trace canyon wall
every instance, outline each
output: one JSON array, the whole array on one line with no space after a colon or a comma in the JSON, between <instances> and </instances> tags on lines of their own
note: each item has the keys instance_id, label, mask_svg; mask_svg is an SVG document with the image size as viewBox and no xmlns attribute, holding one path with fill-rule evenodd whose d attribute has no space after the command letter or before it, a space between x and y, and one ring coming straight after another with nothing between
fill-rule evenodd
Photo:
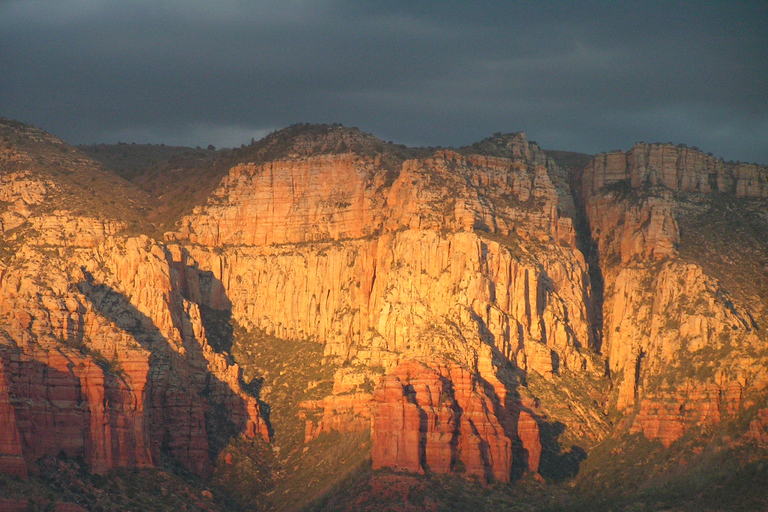
<instances>
[{"instance_id":1,"label":"canyon wall","mask_svg":"<svg viewBox=\"0 0 768 512\"><path fill-rule=\"evenodd\" d=\"M435 151L431 156L403 161L397 174L381 167L374 158L347 153L235 166L206 204L181 221L182 230L165 234L169 244L182 254L183 267L202 270L223 286L214 301L230 303L233 319L248 329L285 339L310 339L323 344L326 357L345 367L336 372L334 394L319 402L303 404L309 410L323 409L321 418L307 422L307 441L327 431L366 428L369 417L374 438L373 465L446 472L459 461L467 471L483 478L509 481L512 443L525 443L531 471L537 471L540 446L535 416L523 413L525 440L518 438L516 420L520 415L515 380L499 372L500 367L534 372L550 379L564 372L579 375L602 375L602 364L593 356L592 301L587 265L576 245L572 199L563 201L562 175L550 176L557 167L519 133L500 156L465 155L454 151ZM450 404L434 404L429 394L410 394L410 377L400 374L405 363L423 369L428 389L453 389ZM450 448L439 437L456 439L462 446ZM373 395L359 392L367 386L377 389ZM426 425L418 418L426 413Z\"/></svg>"},{"instance_id":2,"label":"canyon wall","mask_svg":"<svg viewBox=\"0 0 768 512\"><path fill-rule=\"evenodd\" d=\"M84 457L93 471L102 472L117 466L153 466L169 455L197 474L206 475L212 470L211 451L207 438L206 419L215 404L227 409L229 420L246 434L268 436L257 400L241 390L238 367L213 350L207 342L199 305L186 299L180 290L190 288L196 297L211 295L186 282L174 264L173 253L145 236L125 237L126 224L119 220L81 216L63 209L47 213L41 207L57 200L58 183L40 179L39 174L22 169L2 182L4 243L7 250L0 267L0 424L4 436L0 448L2 471L20 476L36 471L35 463L40 457L60 454Z\"/></svg>"},{"instance_id":3,"label":"canyon wall","mask_svg":"<svg viewBox=\"0 0 768 512\"><path fill-rule=\"evenodd\" d=\"M604 286L602 351L618 391L615 406L630 417L631 432L639 432L668 446L693 427L712 426L727 418L732 419L760 400L768 385L764 334L766 299L757 293L750 295L734 281L724 282L706 273L711 264L707 257L690 249L695 244L720 244L706 223L709 216L731 216L733 236L741 229L746 229L765 251L768 245L752 234L766 229L759 213L749 218L749 226L739 227L739 219L721 203L756 212L765 210L766 168L749 164L726 164L696 150L674 146L637 144L629 152L598 155L583 174L582 192L593 236L597 244Z\"/></svg>"},{"instance_id":4,"label":"canyon wall","mask_svg":"<svg viewBox=\"0 0 768 512\"><path fill-rule=\"evenodd\" d=\"M705 193L716 191L727 193L734 193L739 197L753 197L768 198L768 169L762 165L736 162L727 162L694 148L669 144L654 144L638 143L628 152L617 151L596 155L593 162L583 176L583 191L589 196L593 196L604 187L613 185L625 180L633 188L638 188L644 185L661 185L672 191L692 191Z\"/></svg>"},{"instance_id":5,"label":"canyon wall","mask_svg":"<svg viewBox=\"0 0 768 512\"><path fill-rule=\"evenodd\" d=\"M560 437L579 449L597 444L611 432L641 433L668 446L693 429L722 423L760 405L768 388L764 331L768 309L759 267L768 247L756 233L768 233L766 167L726 163L685 147L639 144L628 152L597 155L571 191L566 172L520 133L492 138L462 150L400 151L353 130L333 127L313 137L278 137L251 161L235 162L205 204L198 205L162 242L135 233L146 210L127 193L101 197L92 190L83 205L68 204L82 182L109 189L108 176L73 150L34 131L3 149L0 187L0 471L22 477L36 471L36 460L51 455L83 456L96 473L122 466L156 466L169 457L201 476L209 476L222 441L217 430L270 440L271 425L233 356L225 351L232 335L215 326L229 320L256 335L322 344L322 364L335 370L331 393L299 404L306 444L327 433L370 431L372 467L474 476L481 480L507 482L517 470L537 473L563 450ZM698 248L722 247L723 234L703 228L708 219L731 215L746 211L733 235L756 241L727 256L732 264L748 267L756 282L745 283ZM759 411L749 425L749 438L764 443L765 415Z\"/></svg>"}]
</instances>

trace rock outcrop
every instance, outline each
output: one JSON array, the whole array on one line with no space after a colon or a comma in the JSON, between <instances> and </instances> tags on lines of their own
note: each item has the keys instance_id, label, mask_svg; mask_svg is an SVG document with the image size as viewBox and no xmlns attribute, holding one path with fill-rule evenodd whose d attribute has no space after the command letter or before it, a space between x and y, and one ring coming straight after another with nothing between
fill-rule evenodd
<instances>
[{"instance_id":1,"label":"rock outcrop","mask_svg":"<svg viewBox=\"0 0 768 512\"><path fill-rule=\"evenodd\" d=\"M382 379L374 394L372 429L372 462L374 468L389 467L423 473L427 469L435 473L464 472L485 479L509 482L512 456L511 443L494 413L495 405L469 372L454 364L431 368L421 363L410 361L403 363Z\"/></svg>"},{"instance_id":2,"label":"rock outcrop","mask_svg":"<svg viewBox=\"0 0 768 512\"><path fill-rule=\"evenodd\" d=\"M6 251L0 264L0 427L3 433L0 445L1 471L21 476L36 471L35 461L46 455L84 456L92 471L103 472L118 466L153 466L169 455L197 474L208 475L212 469L206 419L218 406L227 412L228 422L247 436L269 436L257 399L247 394L241 386L239 367L209 346L200 307L221 307L209 300L211 283L199 277L193 268L181 273L171 251L144 236L126 237L127 221L106 215L97 218L61 209L46 210L46 204L58 205L75 183L67 177L76 172L93 184L112 179L90 160L77 167L83 155L42 133L28 128L14 151L4 153L5 165L15 169L9 174L3 173L0 189L3 202L3 231L13 230L3 240ZM47 161L52 155L69 155L48 174L35 166L36 161ZM124 197L112 202L120 208L132 208ZM118 183L117 191L129 186Z\"/></svg>"},{"instance_id":3,"label":"rock outcrop","mask_svg":"<svg viewBox=\"0 0 768 512\"><path fill-rule=\"evenodd\" d=\"M211 348L206 339L199 307L182 296L178 273L174 269L171 254L145 237L124 239L109 237L95 248L76 251L66 259L43 255L51 246L28 246L4 272L0 281L0 313L5 319L7 341L2 348L6 368L11 368L9 386L23 453L28 464L47 454L56 454L62 450L73 456L83 454L94 471L104 471L116 466L146 466L160 462L164 449L193 471L206 475L211 469L205 417L210 403L223 405L229 412L231 421L249 435L267 435L267 427L260 415L258 401L241 390L238 369Z\"/></svg>"},{"instance_id":4,"label":"rock outcrop","mask_svg":"<svg viewBox=\"0 0 768 512\"><path fill-rule=\"evenodd\" d=\"M242 325L287 339L313 339L325 343L327 355L347 360L361 359L368 365L395 366L401 352L433 350L434 345L464 356L470 367L478 347L468 350L449 338L485 338L507 358L525 368L552 375L564 368L579 372L591 364L581 350L593 344L589 327L590 287L583 256L574 246L575 234L570 218L560 214L558 192L545 166L534 166L530 161L443 152L426 159L405 161L395 179L369 159L348 154L309 157L304 161L284 161L261 165L242 165L234 168L206 206L184 220L181 232L166 234L170 239L180 240L190 257L188 264L212 272L231 301L233 317ZM438 344L417 342L421 337L450 339ZM459 332L444 329L446 317Z\"/></svg>"},{"instance_id":5,"label":"rock outcrop","mask_svg":"<svg viewBox=\"0 0 768 512\"><path fill-rule=\"evenodd\" d=\"M674 191L689 191L705 193L716 191L727 193L734 193L739 197L751 197L768 198L768 169L762 165L741 163L727 163L697 149L669 144L653 144L637 143L628 153L618 151L595 156L593 163L584 172L583 191L589 196L593 196L604 187L615 186L623 181L633 188L638 188L644 185L660 185Z\"/></svg>"},{"instance_id":6,"label":"rock outcrop","mask_svg":"<svg viewBox=\"0 0 768 512\"><path fill-rule=\"evenodd\" d=\"M744 291L721 282L705 271L712 263L685 247L691 237L707 239L716 236L693 220L718 207L718 201L759 201L766 196L764 167L744 164L726 164L696 150L667 145L638 144L628 153L618 152L595 156L594 163L585 169L582 184L583 199L599 254L604 285L602 350L616 385L616 408L632 414L630 432L643 432L649 439L658 439L668 447L689 429L716 424L743 412L768 385L762 336L757 326L764 324L765 298L744 299ZM684 233L679 224L685 220L688 231ZM749 222L762 223L756 214ZM722 215L734 215L723 209Z\"/></svg>"},{"instance_id":7,"label":"rock outcrop","mask_svg":"<svg viewBox=\"0 0 768 512\"><path fill-rule=\"evenodd\" d=\"M520 411L518 419L517 430L517 434L527 457L526 463L529 471L536 473L538 471L541 458L542 448L540 432L537 420L529 413L525 411Z\"/></svg>"},{"instance_id":8,"label":"rock outcrop","mask_svg":"<svg viewBox=\"0 0 768 512\"><path fill-rule=\"evenodd\" d=\"M13 476L23 478L27 478L27 467L22 455L22 451L21 440L17 424L15 411L11 403L8 384L6 378L6 374L2 360L0 358L0 472Z\"/></svg>"}]
</instances>

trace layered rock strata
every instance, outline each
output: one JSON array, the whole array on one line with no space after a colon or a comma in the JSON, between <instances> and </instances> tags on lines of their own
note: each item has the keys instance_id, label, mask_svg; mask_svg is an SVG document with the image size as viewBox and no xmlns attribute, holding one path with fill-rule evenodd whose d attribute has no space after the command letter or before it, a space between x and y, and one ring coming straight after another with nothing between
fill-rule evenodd
<instances>
[{"instance_id":1,"label":"layered rock strata","mask_svg":"<svg viewBox=\"0 0 768 512\"><path fill-rule=\"evenodd\" d=\"M682 259L679 246L686 243L679 224L683 218L714 207L724 197L756 201L766 197L766 168L743 164L726 164L694 150L668 145L637 144L630 152L599 155L583 173L582 190L593 237L597 243L604 282L602 350L617 388L615 407L632 415L630 432L640 432L669 446L691 428L715 424L742 413L768 385L760 314L766 309L742 300L741 290L729 289L704 271L704 262L688 251ZM710 236L703 232L687 236Z\"/></svg>"},{"instance_id":2,"label":"layered rock strata","mask_svg":"<svg viewBox=\"0 0 768 512\"><path fill-rule=\"evenodd\" d=\"M604 187L626 182L634 189L647 184L653 186L659 185L674 191L690 191L706 193L714 191L733 193L739 197L753 197L768 198L768 169L764 166L755 164L726 162L693 148L668 144L655 144L637 143L629 152L616 151L595 156L594 161L584 173L583 190L589 196L595 195Z\"/></svg>"},{"instance_id":3,"label":"layered rock strata","mask_svg":"<svg viewBox=\"0 0 768 512\"><path fill-rule=\"evenodd\" d=\"M576 207L563 171L522 134L493 137L469 149L399 152L370 137L331 127L318 140L272 138L275 147L233 167L205 205L198 206L163 243L128 234L141 210L121 199L117 204L127 216L79 214L66 207L66 195L83 183L105 184L105 175L90 162L74 169L81 156L31 130L36 157L6 143L0 157L5 171L0 177L0 435L0 470L22 477L46 454L82 455L100 473L116 466L152 466L169 456L203 477L211 472L212 431L223 422L244 435L270 437L257 398L245 392L240 369L231 356L213 349L209 319L228 316L247 329L291 340L312 340L324 345L324 364L337 366L332 395L302 404L306 443L328 432L371 431L373 467L474 475L485 481L509 481L514 451L531 472L540 470L548 410L567 409L568 431L596 443L607 428L601 397L585 392L610 378L614 387L608 407L626 416L629 430L670 445L690 429L727 420L754 406L768 384L761 310L710 274L696 257L682 256L684 214L714 204L712 197L757 201L768 196L764 166L725 163L684 147L638 144L629 152L598 155L584 173L579 187L596 248L591 269L577 246ZM59 162L41 149L47 144L66 156L61 173L35 170L35 161ZM547 389L549 403L541 407L523 382L529 377ZM748 430L753 439L763 443L764 415L760 412ZM601 277L602 289L593 290L590 275ZM96 200L83 211L110 205Z\"/></svg>"},{"instance_id":4,"label":"layered rock strata","mask_svg":"<svg viewBox=\"0 0 768 512\"><path fill-rule=\"evenodd\" d=\"M233 318L245 326L288 339L313 338L326 344L326 354L348 360L361 359L370 365L394 366L401 351L433 350L417 340L428 330L429 337L486 339L508 359L546 375L565 367L578 372L590 364L579 349L591 345L589 326L589 284L584 260L572 244L575 237L571 221L559 213L557 192L544 167L535 168L524 161L441 152L426 160L406 161L390 187L384 189L386 174L371 162L351 155L313 157L304 162L275 162L266 166L238 166L222 183L208 206L183 221L183 230L166 236L184 241L191 265L212 271L232 303ZM349 184L336 188L290 184L302 182ZM452 352L467 352L461 345L445 347ZM446 325L459 326L459 332L450 332ZM330 214L334 222L319 222ZM315 231L332 225L332 231ZM225 241L234 245L216 246Z\"/></svg>"},{"instance_id":5,"label":"layered rock strata","mask_svg":"<svg viewBox=\"0 0 768 512\"><path fill-rule=\"evenodd\" d=\"M563 173L520 133L510 140L492 142L497 149L494 157L440 150L427 157L403 161L396 173L383 167L378 158L345 153L240 165L232 169L206 205L182 220L181 231L166 234L184 256L183 267L209 271L231 304L233 318L243 326L285 339L312 339L324 344L326 357L346 364L336 375L334 394L323 400L302 404L308 415L306 441L331 430L350 431L373 425L375 465L448 472L458 460L470 473L507 482L517 424L506 410L507 385L496 376L501 364L551 377L563 372L600 373L588 349L594 344L590 323L592 303L587 267L575 241L572 198L564 192ZM432 403L427 396L408 394L409 379L397 373L402 361L416 358L424 362L428 389L449 385L454 405ZM536 472L539 454L536 425L522 416L530 467ZM435 410L432 427L419 427L418 408ZM448 360L457 365L450 371L434 362ZM462 440L461 449L448 446L451 437ZM374 396L359 391L369 385L377 388ZM467 412L451 420L451 407ZM487 395L476 379L489 385L493 395Z\"/></svg>"},{"instance_id":6,"label":"layered rock strata","mask_svg":"<svg viewBox=\"0 0 768 512\"><path fill-rule=\"evenodd\" d=\"M220 307L209 300L211 284L191 270L180 273L172 252L144 236L129 238L118 234L126 226L122 221L84 217L62 209L43 215L38 210L58 188L58 183L41 181L33 171L19 171L17 179L3 180L2 195L12 205L4 212L4 229L15 230L4 241L14 244L15 252L0 264L0 428L3 434L0 444L0 467L3 472L21 476L36 469L34 462L44 455L83 456L93 471L102 472L117 466L153 466L169 455L197 474L208 475L212 467L206 422L214 407L224 407L230 423L247 435L268 437L267 426L261 415L258 402L241 388L239 368L213 349L207 341L200 306Z\"/></svg>"}]
</instances>

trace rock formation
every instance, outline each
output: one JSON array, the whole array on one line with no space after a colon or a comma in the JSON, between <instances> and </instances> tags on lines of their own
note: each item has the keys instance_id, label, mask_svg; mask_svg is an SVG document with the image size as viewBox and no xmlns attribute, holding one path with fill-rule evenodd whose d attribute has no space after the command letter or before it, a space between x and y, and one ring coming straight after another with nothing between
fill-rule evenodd
<instances>
[{"instance_id":1,"label":"rock formation","mask_svg":"<svg viewBox=\"0 0 768 512\"><path fill-rule=\"evenodd\" d=\"M630 432L643 432L649 439L658 439L668 447L689 428L716 424L728 417L732 418L754 403L768 384L764 355L756 357L747 354L763 354L764 337L757 326L765 324L765 299L758 295L742 301L733 295L746 293L731 281L729 288L706 272L703 266L712 266L702 255L687 248L696 237L718 243L702 224L708 210L718 208L717 202L731 198L745 202L743 207L765 208L759 198L766 198L766 167L742 164L727 164L695 150L677 146L637 144L627 153L617 152L596 156L593 163L585 169L582 182L583 198L600 258L605 287L603 309L603 351L618 389L616 404L618 409L629 413L637 406ZM685 221L687 233L679 227Z\"/></svg>"},{"instance_id":2,"label":"rock formation","mask_svg":"<svg viewBox=\"0 0 768 512\"><path fill-rule=\"evenodd\" d=\"M521 134L496 146L501 155L485 156L441 150L426 158L405 160L395 175L375 158L346 153L234 166L207 204L183 219L181 231L165 234L170 244L178 243L184 266L210 272L231 305L233 317L240 324L281 338L317 340L325 345L325 355L359 370L338 372L333 396L303 406L323 411L320 419L307 422L306 440L330 430L348 431L372 415L375 465L445 472L458 459L472 475L509 480L509 436L515 437L516 425L510 424L507 435L494 416L494 409L505 411L506 386L496 378L496 365L509 364L550 378L561 372L600 372L587 350L594 342L590 326L591 291L584 258L575 245L573 222L563 211L573 211L572 201L563 200L562 183L549 175L556 166ZM428 432L411 432L415 411L412 401L392 382L394 369L403 361L415 357L426 362L451 359L470 372L453 384L467 413L453 428L447 418ZM422 436L450 435L462 439L460 458L437 440L419 444ZM472 373L494 386L495 401L474 388ZM378 388L372 404L366 395L343 395L367 382ZM388 375L382 380L366 368L381 367ZM384 427L388 417L399 427Z\"/></svg>"},{"instance_id":3,"label":"rock formation","mask_svg":"<svg viewBox=\"0 0 768 512\"><path fill-rule=\"evenodd\" d=\"M9 387L6 378L6 373L1 359L0 361L0 440L0 472L13 476L23 478L27 478L27 470L25 462L22 455L21 442L18 426L16 420L16 414L10 399Z\"/></svg>"},{"instance_id":4,"label":"rock formation","mask_svg":"<svg viewBox=\"0 0 768 512\"><path fill-rule=\"evenodd\" d=\"M457 470L458 464L466 474L505 482L509 481L511 464L511 443L494 413L494 404L477 384L470 373L454 364L433 369L421 363L410 361L401 364L391 373L382 379L374 395L372 430L372 459L374 468L388 467L423 472L428 469L436 473L447 473Z\"/></svg>"},{"instance_id":5,"label":"rock formation","mask_svg":"<svg viewBox=\"0 0 768 512\"><path fill-rule=\"evenodd\" d=\"M531 414L525 411L520 411L518 419L517 430L517 434L526 453L527 457L527 466L530 471L534 473L538 471L542 452L542 447L539 427L537 422Z\"/></svg>"},{"instance_id":6,"label":"rock formation","mask_svg":"<svg viewBox=\"0 0 768 512\"><path fill-rule=\"evenodd\" d=\"M4 198L14 199L14 212L25 212L5 242L12 244L16 252L0 265L0 402L3 437L0 454L4 471L23 476L27 470L35 471L34 461L45 455L84 456L93 471L102 472L117 466L149 466L159 463L166 452L196 473L207 475L212 468L206 431L206 417L217 404L229 412L229 421L249 435L269 436L257 400L242 391L238 368L208 345L198 304L181 295L184 288L197 298L211 295L200 287L200 279L187 283L175 268L172 252L146 237L128 237L120 233L127 225L119 220L82 216L59 209L50 214L40 208L49 201L57 202L62 184L55 180L43 181L33 172L22 169L3 191ZM24 152L16 152L16 159L24 163Z\"/></svg>"},{"instance_id":7,"label":"rock formation","mask_svg":"<svg viewBox=\"0 0 768 512\"><path fill-rule=\"evenodd\" d=\"M761 165L741 163L727 163L710 155L706 155L697 149L669 144L651 144L639 143L626 153L619 151L597 155L591 165L584 173L583 192L589 196L593 196L604 187L623 182L636 189L646 184L653 186L662 186L673 191L691 191L705 193L716 191L727 193L734 193L739 197L751 197L768 198L768 169Z\"/></svg>"},{"instance_id":8,"label":"rock formation","mask_svg":"<svg viewBox=\"0 0 768 512\"><path fill-rule=\"evenodd\" d=\"M83 456L95 473L122 466L156 466L168 456L202 477L210 474L219 444L215 429L270 440L270 428L259 401L215 325L223 317L250 331L293 341L308 340L323 345L323 363L335 372L329 396L299 404L305 444L331 432L371 432L372 467L474 476L483 481L509 482L515 466L539 475L559 449L554 424L587 448L601 441L615 427L672 445L689 430L728 421L760 405L768 388L764 327L768 321L768 300L759 284L744 283L724 266L691 248L718 247L720 236L700 230L701 218L741 210L753 252L727 257L743 265L768 246L752 234L762 232L768 181L765 166L723 163L694 149L654 144L598 156L571 185L566 172L521 133L493 137L466 149L405 150L344 127L291 128L241 152L212 194L159 241L147 236L146 211L153 208L151 198L132 199L130 185L105 172L82 154L38 130L0 123L4 146L0 158L0 382L0 471L22 477L36 471L36 460L49 455ZM765 443L765 415L760 411L749 424L749 439ZM82 205L67 204L78 194L87 196ZM105 196L111 186L124 193Z\"/></svg>"}]
</instances>

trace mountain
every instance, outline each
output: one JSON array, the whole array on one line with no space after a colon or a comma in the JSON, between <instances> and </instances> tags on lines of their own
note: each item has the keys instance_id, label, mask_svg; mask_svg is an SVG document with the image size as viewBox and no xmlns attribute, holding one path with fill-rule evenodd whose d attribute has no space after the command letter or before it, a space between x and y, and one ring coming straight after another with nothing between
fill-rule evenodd
<instances>
[{"instance_id":1,"label":"mountain","mask_svg":"<svg viewBox=\"0 0 768 512\"><path fill-rule=\"evenodd\" d=\"M3 241L0 302L0 471L13 477L0 482L10 498L22 500L43 490L57 500L105 510L164 510L169 509L252 510L591 509L752 509L766 506L768 438L768 169L756 164L727 163L689 147L639 143L629 151L590 156L539 148L522 133L498 134L464 148L406 148L341 125L295 125L242 148L222 151L124 144L73 148L35 128L3 119L1 198Z\"/></svg>"}]
</instances>

